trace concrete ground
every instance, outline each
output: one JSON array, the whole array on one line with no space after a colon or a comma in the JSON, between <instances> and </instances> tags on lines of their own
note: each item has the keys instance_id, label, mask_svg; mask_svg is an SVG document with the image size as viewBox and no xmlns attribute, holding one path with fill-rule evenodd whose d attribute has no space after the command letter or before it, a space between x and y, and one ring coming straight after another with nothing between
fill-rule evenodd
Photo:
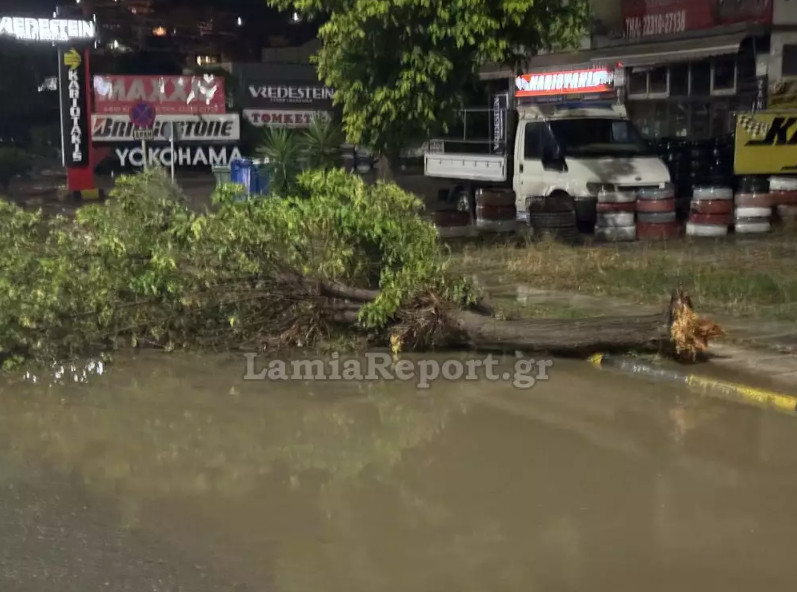
<instances>
[{"instance_id":1,"label":"concrete ground","mask_svg":"<svg viewBox=\"0 0 797 592\"><path fill-rule=\"evenodd\" d=\"M793 387L797 384L797 324L778 321L750 320L708 313L704 315L718 323L728 333L725 337L711 344L709 352L712 366L748 375L772 384ZM657 313L661 308L632 304L616 299L533 288L529 286L519 286L515 288L518 302L527 306L569 306L579 311L607 316L619 316ZM504 288L497 286L492 290L488 287L491 296L505 299L513 296Z\"/></svg>"}]
</instances>

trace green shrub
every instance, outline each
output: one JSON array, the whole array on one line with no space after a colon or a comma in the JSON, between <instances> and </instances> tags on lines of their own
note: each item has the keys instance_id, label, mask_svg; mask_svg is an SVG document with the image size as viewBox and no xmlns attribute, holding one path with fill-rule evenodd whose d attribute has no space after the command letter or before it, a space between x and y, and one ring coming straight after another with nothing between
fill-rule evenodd
<instances>
[{"instance_id":1,"label":"green shrub","mask_svg":"<svg viewBox=\"0 0 797 592\"><path fill-rule=\"evenodd\" d=\"M351 329L331 327L324 319L329 303L318 297L314 283L322 279L381 290L378 298L361 309L360 327L379 332L389 328L397 311L423 293L434 292L455 300L462 299L464 283L448 283L432 225L418 217L420 200L391 184L366 185L360 178L340 170L305 172L297 178L296 194L282 199L238 200L240 187L225 185L215 193L213 211L200 215L189 210L182 195L161 170L153 169L137 175L120 177L107 202L80 208L75 221L60 217L48 220L8 204L0 204L0 248L5 254L0 266L0 357L9 365L26 358L64 358L131 345L146 345L164 348L238 348L307 344Z\"/></svg>"}]
</instances>

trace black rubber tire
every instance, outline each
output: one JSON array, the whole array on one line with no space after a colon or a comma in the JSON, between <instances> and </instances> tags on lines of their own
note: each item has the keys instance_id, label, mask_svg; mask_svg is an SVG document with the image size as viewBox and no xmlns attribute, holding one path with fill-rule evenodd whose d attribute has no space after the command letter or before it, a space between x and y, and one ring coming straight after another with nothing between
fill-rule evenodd
<instances>
[{"instance_id":1,"label":"black rubber tire","mask_svg":"<svg viewBox=\"0 0 797 592\"><path fill-rule=\"evenodd\" d=\"M536 197L532 198L529 208L529 213L572 213L575 209L574 199L570 196L566 194L557 193L546 197Z\"/></svg>"},{"instance_id":2,"label":"black rubber tire","mask_svg":"<svg viewBox=\"0 0 797 592\"><path fill-rule=\"evenodd\" d=\"M769 181L768 177L756 176L743 176L739 178L738 189L738 193L769 193Z\"/></svg>"},{"instance_id":3,"label":"black rubber tire","mask_svg":"<svg viewBox=\"0 0 797 592\"><path fill-rule=\"evenodd\" d=\"M529 211L529 223L535 230L540 229L555 229L576 228L576 220L574 211L564 212L539 212Z\"/></svg>"}]
</instances>

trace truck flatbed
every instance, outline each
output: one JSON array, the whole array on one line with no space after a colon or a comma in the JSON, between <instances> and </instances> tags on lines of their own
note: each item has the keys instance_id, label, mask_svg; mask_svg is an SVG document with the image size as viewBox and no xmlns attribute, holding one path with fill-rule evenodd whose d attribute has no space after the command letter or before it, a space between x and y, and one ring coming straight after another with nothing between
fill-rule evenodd
<instances>
[{"instance_id":1,"label":"truck flatbed","mask_svg":"<svg viewBox=\"0 0 797 592\"><path fill-rule=\"evenodd\" d=\"M505 183L509 177L509 159L505 156L499 155L435 152L427 152L424 156L424 171L426 176L438 178L473 181L491 183Z\"/></svg>"}]
</instances>

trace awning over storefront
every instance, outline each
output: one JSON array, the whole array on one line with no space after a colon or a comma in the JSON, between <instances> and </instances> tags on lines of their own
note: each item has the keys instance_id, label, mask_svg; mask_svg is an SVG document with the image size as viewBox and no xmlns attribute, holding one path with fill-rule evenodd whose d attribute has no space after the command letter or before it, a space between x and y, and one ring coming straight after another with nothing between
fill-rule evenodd
<instances>
[{"instance_id":1,"label":"awning over storefront","mask_svg":"<svg viewBox=\"0 0 797 592\"><path fill-rule=\"evenodd\" d=\"M676 62L703 59L720 55L735 54L739 52L742 41L749 36L749 32L739 32L732 34L712 37L664 42L660 42L656 44L639 44L591 52L590 61L594 64L603 64L622 63L625 67L648 66Z\"/></svg>"},{"instance_id":2,"label":"awning over storefront","mask_svg":"<svg viewBox=\"0 0 797 592\"><path fill-rule=\"evenodd\" d=\"M591 50L559 54L538 55L530 57L522 71L528 73L537 73L556 70L586 68L597 66L605 66L621 63L626 67L648 66L709 58L715 56L739 53L742 42L749 37L757 37L765 32L765 27L745 25L736 27L719 35L699 36L692 34L686 38L641 42L637 41ZM482 80L513 79L515 75L510 69L494 64L483 67L479 75Z\"/></svg>"}]
</instances>

